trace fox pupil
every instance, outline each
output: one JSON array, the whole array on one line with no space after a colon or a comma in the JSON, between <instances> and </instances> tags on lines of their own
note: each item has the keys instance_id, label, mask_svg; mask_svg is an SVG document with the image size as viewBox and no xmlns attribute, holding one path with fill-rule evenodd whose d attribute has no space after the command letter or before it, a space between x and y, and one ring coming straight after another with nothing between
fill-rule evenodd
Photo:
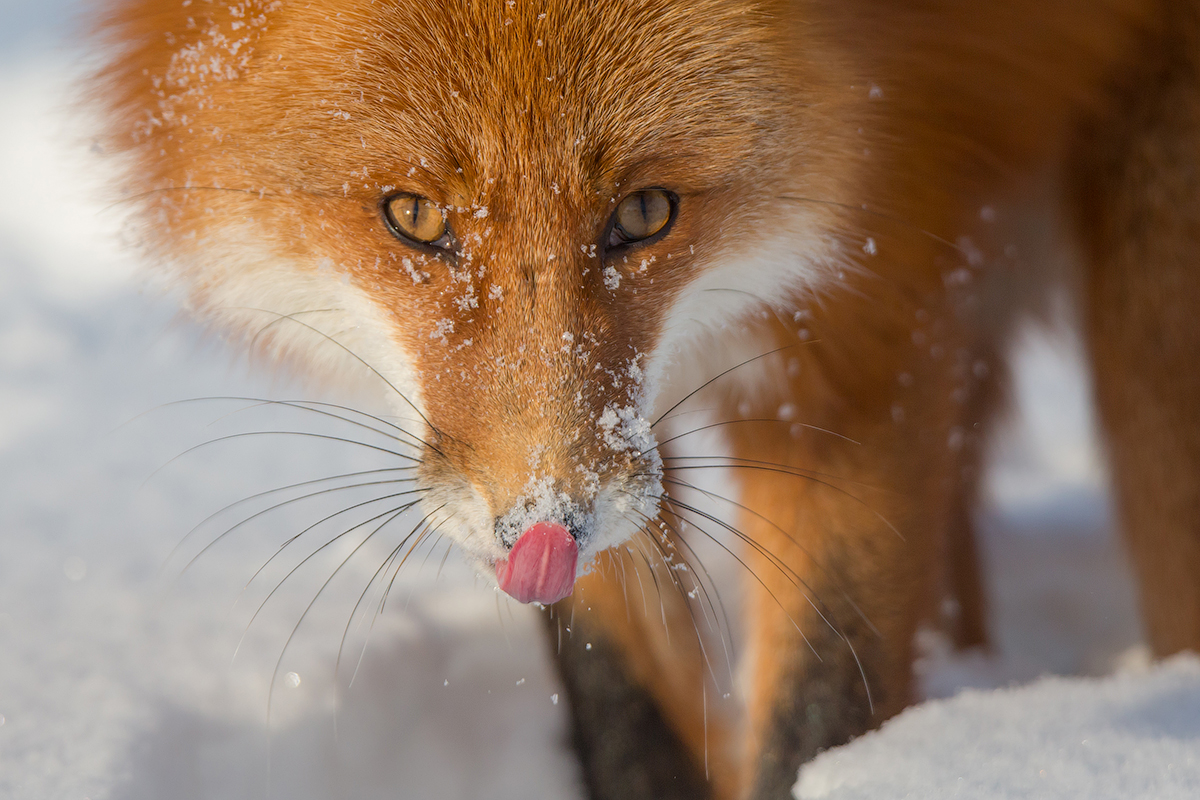
<instances>
[{"instance_id":1,"label":"fox pupil","mask_svg":"<svg viewBox=\"0 0 1200 800\"><path fill-rule=\"evenodd\" d=\"M391 226L405 238L424 244L435 244L444 237L447 231L445 220L441 212L433 202L423 197L406 193L395 196L386 202L387 219Z\"/></svg>"},{"instance_id":2,"label":"fox pupil","mask_svg":"<svg viewBox=\"0 0 1200 800\"><path fill-rule=\"evenodd\" d=\"M626 244L644 240L656 235L664 229L671 218L673 203L668 193L662 190L645 190L633 194L624 199L617 208L614 230L616 240L612 244Z\"/></svg>"}]
</instances>

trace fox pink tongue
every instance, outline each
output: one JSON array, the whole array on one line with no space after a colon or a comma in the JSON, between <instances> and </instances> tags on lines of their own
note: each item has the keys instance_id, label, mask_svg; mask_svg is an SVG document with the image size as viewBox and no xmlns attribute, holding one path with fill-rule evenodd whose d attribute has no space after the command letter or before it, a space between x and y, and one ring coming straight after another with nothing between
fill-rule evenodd
<instances>
[{"instance_id":1,"label":"fox pink tongue","mask_svg":"<svg viewBox=\"0 0 1200 800\"><path fill-rule=\"evenodd\" d=\"M510 552L508 559L496 563L496 574L500 588L514 598L523 603L536 602L549 605L570 595L574 585L578 552L575 540L563 526L555 523L536 523L520 536Z\"/></svg>"}]
</instances>

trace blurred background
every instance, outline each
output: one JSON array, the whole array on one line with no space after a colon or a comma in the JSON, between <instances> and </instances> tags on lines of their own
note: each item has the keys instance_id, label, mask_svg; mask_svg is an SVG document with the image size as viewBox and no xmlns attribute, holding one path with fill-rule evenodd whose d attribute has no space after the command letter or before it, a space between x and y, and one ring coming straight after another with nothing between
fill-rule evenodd
<instances>
[{"instance_id":1,"label":"blurred background","mask_svg":"<svg viewBox=\"0 0 1200 800\"><path fill-rule=\"evenodd\" d=\"M531 611L501 598L440 544L415 551L377 616L382 581L367 581L417 519L372 538L323 591L322 583L373 528L356 525L379 511L329 520L305 542L346 534L310 563L288 548L251 583L250 579L290 535L352 503L353 488L281 506L239 526L183 569L209 543L240 520L304 493L305 488L258 498L218 514L224 506L276 487L342 474L352 476L320 488L347 487L356 472L387 468L386 457L358 445L290 436L250 436L189 450L201 442L249 431L305 430L387 445L377 435L301 408L208 398L324 399L309 389L256 371L177 313L178 299L147 286L121 240L122 207L105 184L75 80L88 69L77 0L0 3L0 596L0 796L16 798L237 798L396 797L478 798L528 797L530 775L540 776L542 798L577 797L577 771L564 746L565 716ZM1115 538L1077 341L1065 316L1057 326L1024 329L1015 349L1014 416L997 434L980 522L995 645L992 653L952 654L936 636L925 637L919 673L928 696L947 696L964 686L996 687L1046 674L1105 674L1120 660L1143 658L1127 569ZM358 615L351 613L365 584L370 588Z\"/></svg>"}]
</instances>

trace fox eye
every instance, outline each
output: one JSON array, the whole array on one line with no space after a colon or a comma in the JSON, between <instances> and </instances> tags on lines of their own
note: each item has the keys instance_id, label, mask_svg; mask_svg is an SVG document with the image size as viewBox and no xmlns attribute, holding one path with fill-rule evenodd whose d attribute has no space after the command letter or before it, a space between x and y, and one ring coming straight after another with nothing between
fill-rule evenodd
<instances>
[{"instance_id":1,"label":"fox eye","mask_svg":"<svg viewBox=\"0 0 1200 800\"><path fill-rule=\"evenodd\" d=\"M673 193L660 189L647 189L632 193L620 202L614 214L611 224L611 232L607 244L609 248L643 241L665 233L674 217L677 202Z\"/></svg>"},{"instance_id":2,"label":"fox eye","mask_svg":"<svg viewBox=\"0 0 1200 800\"><path fill-rule=\"evenodd\" d=\"M445 216L440 208L429 199L411 193L400 193L386 199L383 208L386 221L393 233L419 244L443 247L448 247L448 228Z\"/></svg>"}]
</instances>

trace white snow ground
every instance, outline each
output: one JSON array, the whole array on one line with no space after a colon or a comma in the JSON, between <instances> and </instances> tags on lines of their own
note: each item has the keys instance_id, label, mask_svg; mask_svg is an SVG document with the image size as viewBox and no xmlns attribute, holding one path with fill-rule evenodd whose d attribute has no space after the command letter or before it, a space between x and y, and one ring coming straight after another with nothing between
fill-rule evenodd
<instances>
[{"instance_id":1,"label":"white snow ground","mask_svg":"<svg viewBox=\"0 0 1200 800\"><path fill-rule=\"evenodd\" d=\"M267 722L268 684L290 629L329 572L370 529L359 529L277 593L231 658L252 611L296 560L270 570L233 606L248 578L290 532L343 506L327 496L273 513L223 540L177 578L200 544L189 541L171 555L187 530L223 505L274 486L388 464L352 446L282 437L241 438L170 460L193 443L238 431L315 427L311 413L218 401L161 407L174 400L227 394L288 398L312 393L256 374L174 317L172 301L136 290L131 266L114 241L120 211L94 199L81 133L60 113L75 58L61 42L76 1L0 4L0 281L0 797L147 800L199 798L577 798L577 770L562 744L565 716L529 610L498 598L452 558L420 553L400 574L352 685L346 688L368 630L355 626L338 681L332 666L349 608L396 535L352 561L305 620L282 660ZM1200 797L1200 662L1184 657L1156 667L1143 664L1129 578L1113 538L1086 416L1083 383L1068 348L1034 337L1024 350L1019 388L1026 426L1007 432L990 485L996 503L983 522L997 644L995 655L951 656L930 636L920 673L931 700L850 745L826 753L804 770L798 789L805 798ZM1115 678L1049 678L1021 688L995 688L1049 674L1101 676L1123 665ZM192 537L202 544L240 518L229 514ZM330 434L361 431L331 423Z\"/></svg>"}]
</instances>

